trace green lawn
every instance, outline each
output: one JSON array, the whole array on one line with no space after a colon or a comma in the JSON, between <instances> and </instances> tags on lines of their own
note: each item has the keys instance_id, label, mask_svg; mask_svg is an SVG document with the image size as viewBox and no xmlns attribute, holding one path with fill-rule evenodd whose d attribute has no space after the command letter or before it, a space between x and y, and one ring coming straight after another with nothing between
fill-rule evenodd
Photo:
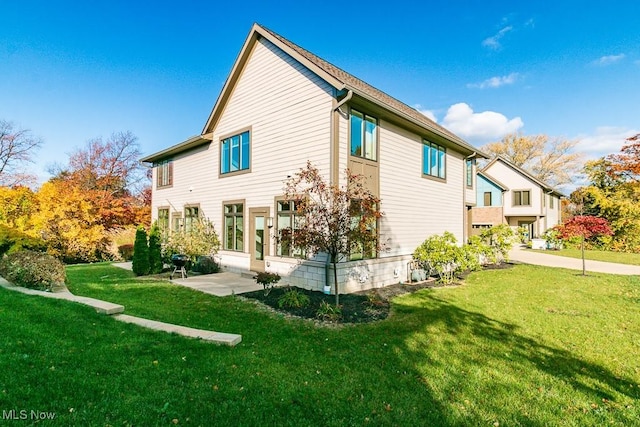
<instances>
[{"instance_id":1,"label":"green lawn","mask_svg":"<svg viewBox=\"0 0 640 427\"><path fill-rule=\"evenodd\" d=\"M635 265L640 265L640 253L628 253L607 251L591 250L585 250L585 259L591 260L617 263ZM580 249L563 249L561 250L535 251L546 254L576 258L582 259L582 255Z\"/></svg>"},{"instance_id":2,"label":"green lawn","mask_svg":"<svg viewBox=\"0 0 640 427\"><path fill-rule=\"evenodd\" d=\"M190 326L243 334L243 343L231 349L120 323L73 303L30 296L0 289L0 408L56 412L58 418L48 425L237 425L346 426L350 425L509 426L566 426L635 425L640 417L640 278L592 274L584 278L572 271L520 265L508 270L497 270L471 274L463 286L422 291L394 299L392 317L377 323L336 328L314 326L311 322L285 318L236 297L217 298L163 282L132 279L129 272L106 265L69 267L70 289L76 294L97 297L126 305L126 313Z\"/></svg>"}]
</instances>

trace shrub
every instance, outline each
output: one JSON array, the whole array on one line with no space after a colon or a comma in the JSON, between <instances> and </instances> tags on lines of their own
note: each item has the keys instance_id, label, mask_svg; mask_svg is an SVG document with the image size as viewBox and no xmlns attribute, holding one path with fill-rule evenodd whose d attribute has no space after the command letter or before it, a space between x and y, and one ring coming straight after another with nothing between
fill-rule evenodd
<instances>
[{"instance_id":1,"label":"shrub","mask_svg":"<svg viewBox=\"0 0 640 427\"><path fill-rule=\"evenodd\" d=\"M183 254L187 255L195 262L198 255L211 255L216 254L220 246L220 242L216 231L212 222L205 218L199 218L191 224L190 230L186 230L174 231L168 235L163 243L162 248L163 257L166 262L170 262L170 257L174 254Z\"/></svg>"},{"instance_id":2,"label":"shrub","mask_svg":"<svg viewBox=\"0 0 640 427\"><path fill-rule=\"evenodd\" d=\"M307 306L310 304L310 300L309 296L298 290L293 288L288 290L282 295L278 298L278 306L281 308L302 308Z\"/></svg>"},{"instance_id":3,"label":"shrub","mask_svg":"<svg viewBox=\"0 0 640 427\"><path fill-rule=\"evenodd\" d=\"M134 249L134 245L132 244L125 244L118 246L118 252L121 258L125 261L131 261L133 258Z\"/></svg>"},{"instance_id":4,"label":"shrub","mask_svg":"<svg viewBox=\"0 0 640 427\"><path fill-rule=\"evenodd\" d=\"M342 316L341 310L340 306L336 305L332 305L326 302L327 301L322 301L316 313L316 317L322 320L334 322L337 322Z\"/></svg>"},{"instance_id":5,"label":"shrub","mask_svg":"<svg viewBox=\"0 0 640 427\"><path fill-rule=\"evenodd\" d=\"M149 266L149 272L152 274L157 274L162 272L164 264L162 256L161 240L160 231L156 224L154 224L151 229L149 235L148 244Z\"/></svg>"},{"instance_id":6,"label":"shrub","mask_svg":"<svg viewBox=\"0 0 640 427\"><path fill-rule=\"evenodd\" d=\"M254 278L258 284L262 284L264 288L265 295L268 295L271 289L281 278L278 274L274 273L263 272L259 272Z\"/></svg>"},{"instance_id":7,"label":"shrub","mask_svg":"<svg viewBox=\"0 0 640 427\"><path fill-rule=\"evenodd\" d=\"M435 235L428 238L414 251L413 257L417 261L427 270L432 269L436 272L441 282L447 284L453 283L456 273L465 267L466 259L463 249L457 245L457 241L454 235L450 232L446 232L441 236Z\"/></svg>"},{"instance_id":8,"label":"shrub","mask_svg":"<svg viewBox=\"0 0 640 427\"><path fill-rule=\"evenodd\" d=\"M478 271L482 269L483 265L493 262L493 251L491 247L483 241L481 237L477 236L471 236L467 245L463 246L464 264L462 268L473 271Z\"/></svg>"},{"instance_id":9,"label":"shrub","mask_svg":"<svg viewBox=\"0 0 640 427\"><path fill-rule=\"evenodd\" d=\"M204 274L211 274L219 272L219 266L212 257L208 256L198 256L196 261L192 268L192 271Z\"/></svg>"},{"instance_id":10,"label":"shrub","mask_svg":"<svg viewBox=\"0 0 640 427\"><path fill-rule=\"evenodd\" d=\"M149 251L147 239L147 234L143 226L137 228L134 246L134 250L132 262L132 270L137 276L146 275L148 274L150 269L149 260Z\"/></svg>"},{"instance_id":11,"label":"shrub","mask_svg":"<svg viewBox=\"0 0 640 427\"><path fill-rule=\"evenodd\" d=\"M53 286L63 284L66 279L66 275L64 267L61 261L48 254L25 250L9 254L0 261L0 274L8 280L16 285L39 290L51 290Z\"/></svg>"},{"instance_id":12,"label":"shrub","mask_svg":"<svg viewBox=\"0 0 640 427\"><path fill-rule=\"evenodd\" d=\"M516 235L508 224L501 224L492 227L484 231L481 235L482 238L488 241L494 252L495 263L499 264L503 261L508 261L508 254L512 247Z\"/></svg>"},{"instance_id":13,"label":"shrub","mask_svg":"<svg viewBox=\"0 0 640 427\"><path fill-rule=\"evenodd\" d=\"M23 250L42 251L46 251L46 242L42 239L30 236L18 230L10 228L0 224L0 259L3 255Z\"/></svg>"}]
</instances>

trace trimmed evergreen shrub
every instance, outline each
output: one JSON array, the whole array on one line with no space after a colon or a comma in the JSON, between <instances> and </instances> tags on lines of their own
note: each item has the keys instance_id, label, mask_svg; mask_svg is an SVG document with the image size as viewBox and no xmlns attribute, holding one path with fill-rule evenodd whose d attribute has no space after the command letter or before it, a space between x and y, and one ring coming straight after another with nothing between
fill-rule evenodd
<instances>
[{"instance_id":1,"label":"trimmed evergreen shrub","mask_svg":"<svg viewBox=\"0 0 640 427\"><path fill-rule=\"evenodd\" d=\"M61 261L50 255L38 252L24 250L9 254L0 261L0 275L16 285L39 290L51 290L53 286L63 284L66 279L65 267Z\"/></svg>"},{"instance_id":2,"label":"trimmed evergreen shrub","mask_svg":"<svg viewBox=\"0 0 640 427\"><path fill-rule=\"evenodd\" d=\"M164 263L163 262L162 255L161 238L160 231L155 222L150 231L149 236L148 242L149 264L149 270L150 274L157 274L162 272Z\"/></svg>"},{"instance_id":3,"label":"trimmed evergreen shrub","mask_svg":"<svg viewBox=\"0 0 640 427\"><path fill-rule=\"evenodd\" d=\"M195 263L192 267L192 271L204 274L211 274L219 272L219 266L212 257L208 256L198 256Z\"/></svg>"},{"instance_id":4,"label":"trimmed evergreen shrub","mask_svg":"<svg viewBox=\"0 0 640 427\"><path fill-rule=\"evenodd\" d=\"M138 276L149 274L150 269L149 260L149 250L147 238L147 233L143 226L139 226L136 231L136 235L134 245L134 250L132 262L132 271Z\"/></svg>"}]
</instances>

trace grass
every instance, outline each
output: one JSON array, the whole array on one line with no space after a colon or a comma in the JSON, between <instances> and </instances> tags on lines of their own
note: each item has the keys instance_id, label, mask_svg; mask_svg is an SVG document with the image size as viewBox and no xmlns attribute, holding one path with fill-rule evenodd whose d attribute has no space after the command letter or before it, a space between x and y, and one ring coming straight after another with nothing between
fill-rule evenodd
<instances>
[{"instance_id":1,"label":"grass","mask_svg":"<svg viewBox=\"0 0 640 427\"><path fill-rule=\"evenodd\" d=\"M585 250L585 259L589 260L609 262L633 265L640 265L640 253L630 253L606 251L594 250ZM561 250L537 251L546 254L582 259L581 249L566 248Z\"/></svg>"},{"instance_id":2,"label":"grass","mask_svg":"<svg viewBox=\"0 0 640 427\"><path fill-rule=\"evenodd\" d=\"M284 425L300 426L399 425L463 426L468 425L583 426L634 425L640 417L640 278L594 274L583 278L573 271L522 265L507 269L470 274L463 286L425 290L393 299L392 316L380 322L340 327L316 327L310 322L282 317L236 297L217 298L159 281L134 279L128 272L106 265L69 267L69 288L75 293L124 304L126 313L201 328L243 334L243 342L234 349L123 324L74 303L28 296L0 289L0 316L3 320L0 338L0 409L54 411L58 418L48 425Z\"/></svg>"}]
</instances>

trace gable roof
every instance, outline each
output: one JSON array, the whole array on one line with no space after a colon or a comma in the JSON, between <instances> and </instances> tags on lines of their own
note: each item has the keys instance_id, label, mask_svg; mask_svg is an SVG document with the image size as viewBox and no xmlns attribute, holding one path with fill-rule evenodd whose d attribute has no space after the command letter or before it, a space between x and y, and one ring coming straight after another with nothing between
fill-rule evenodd
<instances>
[{"instance_id":1,"label":"gable roof","mask_svg":"<svg viewBox=\"0 0 640 427\"><path fill-rule=\"evenodd\" d=\"M488 181L496 187L503 191L508 191L508 187L501 183L493 177L482 171L478 171L477 174L483 178Z\"/></svg>"},{"instance_id":2,"label":"gable roof","mask_svg":"<svg viewBox=\"0 0 640 427\"><path fill-rule=\"evenodd\" d=\"M566 195L565 195L554 188L541 181L523 169L517 166L505 158L501 156L496 156L479 172L490 179L495 183L498 182L487 172L489 168L497 162L501 162L515 171L533 182L539 186L544 190L548 192L556 195L562 198L566 198Z\"/></svg>"},{"instance_id":3,"label":"gable roof","mask_svg":"<svg viewBox=\"0 0 640 427\"><path fill-rule=\"evenodd\" d=\"M415 109L363 81L272 31L256 23L252 27L236 59L228 77L201 133L203 141L210 141L210 134L214 129L234 88L242 73L244 66L248 60L255 44L262 38L267 40L324 80L338 91L351 91L354 96L374 104L389 112L393 115L408 121L422 130L448 141L459 149L463 154L474 154L482 158L489 158L488 156L447 129L433 121ZM158 155L169 156L194 146L185 142L147 157L142 161L152 161L159 160Z\"/></svg>"}]
</instances>

